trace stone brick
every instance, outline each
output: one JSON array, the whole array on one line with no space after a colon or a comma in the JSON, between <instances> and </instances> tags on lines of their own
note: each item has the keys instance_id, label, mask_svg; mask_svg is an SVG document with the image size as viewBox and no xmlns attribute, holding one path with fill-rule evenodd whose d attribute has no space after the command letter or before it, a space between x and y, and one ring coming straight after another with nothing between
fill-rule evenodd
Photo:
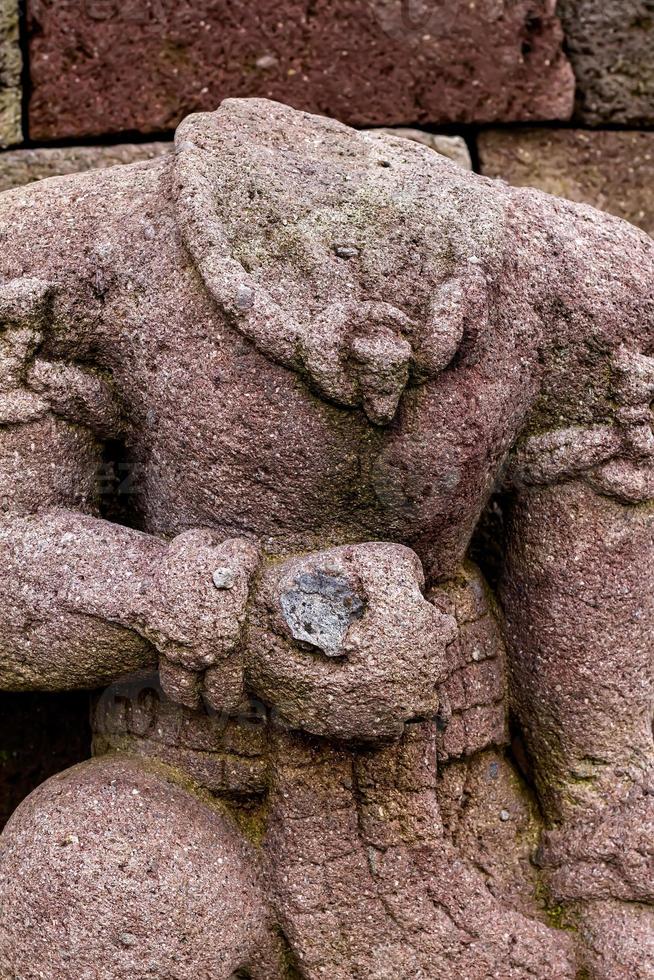
<instances>
[{"instance_id":1,"label":"stone brick","mask_svg":"<svg viewBox=\"0 0 654 980\"><path fill-rule=\"evenodd\" d=\"M517 130L490 130L481 134L478 142L481 170L486 176L502 178L513 185L534 187L577 202L586 203L624 218L654 235L654 132L616 131L587 131L567 129L521 129Z\"/></svg>"},{"instance_id":2,"label":"stone brick","mask_svg":"<svg viewBox=\"0 0 654 980\"><path fill-rule=\"evenodd\" d=\"M557 10L564 27L567 49L577 81L576 118L589 124L616 123L637 126L654 122L654 7L651 0L559 0Z\"/></svg>"},{"instance_id":3,"label":"stone brick","mask_svg":"<svg viewBox=\"0 0 654 980\"><path fill-rule=\"evenodd\" d=\"M21 87L22 57L19 42L19 23L18 0L0 0L0 147L13 145L22 142L22 94Z\"/></svg>"},{"instance_id":4,"label":"stone brick","mask_svg":"<svg viewBox=\"0 0 654 980\"><path fill-rule=\"evenodd\" d=\"M96 169L150 159L172 151L172 142L162 142L100 146L24 149L12 150L0 154L0 191L50 177Z\"/></svg>"},{"instance_id":5,"label":"stone brick","mask_svg":"<svg viewBox=\"0 0 654 980\"><path fill-rule=\"evenodd\" d=\"M572 110L574 79L561 47L562 31L554 12L555 0L519 0L501 5L495 0L458 0L438 5L415 0L285 0L281 4L270 0L89 0L28 0L28 28L31 74L30 137L39 140L87 136L124 131L158 132L170 130L190 111L214 109L225 96L264 96L361 126L567 118Z\"/></svg>"}]
</instances>

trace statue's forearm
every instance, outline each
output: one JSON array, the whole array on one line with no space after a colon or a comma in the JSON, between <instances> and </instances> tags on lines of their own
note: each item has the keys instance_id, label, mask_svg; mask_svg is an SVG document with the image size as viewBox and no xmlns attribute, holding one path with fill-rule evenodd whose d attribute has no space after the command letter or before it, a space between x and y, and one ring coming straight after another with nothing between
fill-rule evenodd
<instances>
[{"instance_id":1,"label":"statue's forearm","mask_svg":"<svg viewBox=\"0 0 654 980\"><path fill-rule=\"evenodd\" d=\"M98 469L103 439L118 432L120 423L111 385L99 373L59 360L43 360L40 356L45 334L53 319L53 286L37 279L21 278L2 284L0 294L0 538L0 689L60 689L96 686L130 669L155 662L153 646L137 632L140 591L158 554L166 548L165 543L90 516L98 504Z\"/></svg>"},{"instance_id":2,"label":"statue's forearm","mask_svg":"<svg viewBox=\"0 0 654 980\"><path fill-rule=\"evenodd\" d=\"M258 563L258 547L242 539L221 540L208 530L190 530L168 541L71 510L54 508L25 515L11 514L0 522L0 559L6 572L0 585L0 688L57 690L99 686L135 669L157 666L161 656L164 660L163 682L173 684L172 695L194 706L198 702L200 677L209 667L220 676L223 697L228 677L232 682L228 700L231 707L241 699L240 636L251 577ZM180 676L185 677L193 690L177 692Z\"/></svg>"},{"instance_id":3,"label":"statue's forearm","mask_svg":"<svg viewBox=\"0 0 654 980\"><path fill-rule=\"evenodd\" d=\"M4 573L0 582L0 688L12 690L29 689L67 689L97 686L129 670L156 663L154 647L137 632L141 617L140 608L156 565L167 547L164 541L109 522L67 510L55 509L25 516L7 515L0 524L0 556Z\"/></svg>"}]
</instances>

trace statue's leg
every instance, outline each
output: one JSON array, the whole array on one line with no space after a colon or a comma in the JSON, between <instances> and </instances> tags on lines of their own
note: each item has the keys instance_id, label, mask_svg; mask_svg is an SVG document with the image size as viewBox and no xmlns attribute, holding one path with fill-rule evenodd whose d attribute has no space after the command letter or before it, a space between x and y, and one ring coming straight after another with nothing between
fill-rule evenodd
<instances>
[{"instance_id":1,"label":"statue's leg","mask_svg":"<svg viewBox=\"0 0 654 980\"><path fill-rule=\"evenodd\" d=\"M147 768L135 761L113 757L82 764L47 781L18 808L0 839L0 976L68 980L159 978L226 980L236 972L251 966L268 942L266 912L259 885L255 857L234 825L212 802L186 789L165 767ZM276 974L263 964L252 975L271 978Z\"/></svg>"},{"instance_id":2,"label":"statue's leg","mask_svg":"<svg viewBox=\"0 0 654 980\"><path fill-rule=\"evenodd\" d=\"M654 976L654 822L652 717L654 701L654 511L652 505L626 506L598 494L580 482L525 491L515 502L510 521L503 600L506 616L514 707L524 734L541 804L551 829L540 851L554 901L577 911L580 933L587 938L592 976L608 980Z\"/></svg>"},{"instance_id":3,"label":"statue's leg","mask_svg":"<svg viewBox=\"0 0 654 980\"><path fill-rule=\"evenodd\" d=\"M436 740L432 724L409 725L401 741L386 748L352 751L299 735L280 736L275 762L267 843L278 915L295 954L301 974L309 980L328 975L336 980L394 980L402 976L425 980L483 980L494 975L511 980L534 978L570 980L576 976L568 936L507 908L494 899L483 878L464 861L444 835L436 794Z\"/></svg>"},{"instance_id":4,"label":"statue's leg","mask_svg":"<svg viewBox=\"0 0 654 980\"><path fill-rule=\"evenodd\" d=\"M441 703L438 720L438 771L437 792L445 833L463 859L480 870L490 891L502 903L533 918L548 919L538 872L532 859L543 829L537 801L507 751L510 741L505 644L493 596L480 571L468 561L451 581L432 590L432 600L452 609L458 628L457 642L448 649L449 676L439 688Z\"/></svg>"}]
</instances>

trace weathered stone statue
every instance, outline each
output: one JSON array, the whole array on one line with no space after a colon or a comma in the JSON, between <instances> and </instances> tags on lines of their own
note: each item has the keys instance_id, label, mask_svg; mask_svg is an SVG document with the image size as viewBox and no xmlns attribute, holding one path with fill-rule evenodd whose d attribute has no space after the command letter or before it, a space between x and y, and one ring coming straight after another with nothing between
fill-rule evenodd
<instances>
[{"instance_id":1,"label":"weathered stone statue","mask_svg":"<svg viewBox=\"0 0 654 980\"><path fill-rule=\"evenodd\" d=\"M416 143L365 134L270 102L226 101L215 114L192 116L178 130L175 157L45 182L0 196L0 379L0 687L10 690L112 687L95 702L96 758L45 783L18 809L0 841L0 977L6 978L250 978L619 980L654 977L653 631L654 627L654 242L609 215L471 175ZM500 493L505 525L495 595L466 555L492 493Z\"/></svg>"}]
</instances>

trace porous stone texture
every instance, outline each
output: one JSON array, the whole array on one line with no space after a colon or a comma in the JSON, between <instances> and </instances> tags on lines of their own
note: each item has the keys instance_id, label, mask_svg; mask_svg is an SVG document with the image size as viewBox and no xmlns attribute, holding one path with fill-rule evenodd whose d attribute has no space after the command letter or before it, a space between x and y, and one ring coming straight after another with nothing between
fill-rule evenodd
<instances>
[{"instance_id":1,"label":"porous stone texture","mask_svg":"<svg viewBox=\"0 0 654 980\"><path fill-rule=\"evenodd\" d=\"M458 627L456 639L449 648L446 664L447 675L440 687L438 754L441 766L450 761L470 758L492 746L505 747L509 741L507 723L508 716L505 650L497 618L488 589L479 571L472 565L466 564L445 590L435 588L429 595L430 601L443 611L454 617Z\"/></svg>"},{"instance_id":2,"label":"porous stone texture","mask_svg":"<svg viewBox=\"0 0 654 980\"><path fill-rule=\"evenodd\" d=\"M0 0L0 147L10 146L22 142L22 95L21 76L23 64L19 36L19 0Z\"/></svg>"},{"instance_id":3,"label":"porous stone texture","mask_svg":"<svg viewBox=\"0 0 654 980\"><path fill-rule=\"evenodd\" d=\"M29 0L28 15L31 91L29 111L31 138L39 140L85 136L132 130L154 132L172 129L189 111L212 110L226 96L262 96L279 99L299 108L334 116L354 125L384 125L505 120L566 119L572 111L574 76L561 49L562 33L554 12L555 0L532 0L500 5L493 0L483 0L472 6L465 0L438 5L400 0L342 0L308 5L298 0L228 3L223 0L152 0L148 2L105 0Z\"/></svg>"},{"instance_id":4,"label":"porous stone texture","mask_svg":"<svg viewBox=\"0 0 654 980\"><path fill-rule=\"evenodd\" d=\"M627 125L651 125L654 121L654 63L653 50L654 24L651 0L558 0L557 11L564 28L567 52L573 67L577 85L575 117L591 126L609 123Z\"/></svg>"},{"instance_id":5,"label":"porous stone texture","mask_svg":"<svg viewBox=\"0 0 654 980\"><path fill-rule=\"evenodd\" d=\"M352 752L345 747L325 751L325 746L294 736L279 739L271 788L268 832L265 843L276 871L272 883L273 904L284 911L285 931L296 954L301 974L311 977L334 976L446 978L451 975L479 980L495 975L510 978L575 978L572 944L567 936L496 900L479 872L457 851L444 831L438 804L434 732L431 724L412 724L399 741L377 750Z\"/></svg>"},{"instance_id":6,"label":"porous stone texture","mask_svg":"<svg viewBox=\"0 0 654 980\"><path fill-rule=\"evenodd\" d=\"M50 779L14 815L4 832L0 870L0 975L7 977L127 977L166 976L189 980L204 976L228 977L252 962L257 947L265 944L266 913L256 874L256 860L230 819L208 801L190 794L164 770L151 772L129 760L95 760ZM98 853L104 854L102 866L86 858Z\"/></svg>"},{"instance_id":7,"label":"porous stone texture","mask_svg":"<svg viewBox=\"0 0 654 980\"><path fill-rule=\"evenodd\" d=\"M147 160L172 152L173 148L172 141L153 142L92 146L57 147L44 147L8 150L0 155L0 192L47 178ZM464 138L429 133L425 131L398 127L394 129L384 130L387 134L420 142L456 162L468 170L472 169L469 151Z\"/></svg>"},{"instance_id":8,"label":"porous stone texture","mask_svg":"<svg viewBox=\"0 0 654 980\"><path fill-rule=\"evenodd\" d=\"M176 154L15 188L0 200L0 556L0 688L14 691L109 687L93 711L97 760L45 784L19 807L0 842L0 975L77 977L118 968L126 977L248 974L264 980L414 977L429 980L554 980L647 978L654 972L651 950L652 701L654 437L654 241L636 227L592 208L473 174L418 142L361 131L269 101L238 99L186 120L176 132ZM496 490L505 522L493 576L503 607L467 556L476 529Z\"/></svg>"},{"instance_id":9,"label":"porous stone texture","mask_svg":"<svg viewBox=\"0 0 654 980\"><path fill-rule=\"evenodd\" d=\"M524 128L515 130L501 129L483 131L478 137L478 148L481 172L490 177L503 179L516 186L530 186L576 202L589 204L625 219L654 235L654 132L633 131Z\"/></svg>"},{"instance_id":10,"label":"porous stone texture","mask_svg":"<svg viewBox=\"0 0 654 980\"><path fill-rule=\"evenodd\" d=\"M118 753L164 762L179 769L198 786L229 800L249 800L264 796L269 783L270 753L268 715L263 705L253 700L244 704L238 715L231 716L218 713L190 710L166 698L157 673L143 671L112 685L94 699L92 719L94 732L93 751L96 756Z\"/></svg>"},{"instance_id":11,"label":"porous stone texture","mask_svg":"<svg viewBox=\"0 0 654 980\"><path fill-rule=\"evenodd\" d=\"M266 703L274 703L280 720L293 729L301 728L312 734L365 741L400 737L405 723L415 716L432 717L438 709L437 682L445 677L446 649L457 636L456 621L423 597L424 578L421 565L413 551L394 545L374 542L330 550L287 562L263 574L262 594L248 632L248 687ZM313 649L310 658L303 651L307 645ZM335 671L334 657L341 663Z\"/></svg>"},{"instance_id":12,"label":"porous stone texture","mask_svg":"<svg viewBox=\"0 0 654 980\"><path fill-rule=\"evenodd\" d=\"M536 797L502 751L490 750L474 754L467 760L453 762L444 767L438 786L438 797L446 831L460 853L481 870L488 888L503 904L531 917L548 921L548 912L544 894L538 883L538 871L533 861L542 833L542 824Z\"/></svg>"},{"instance_id":13,"label":"porous stone texture","mask_svg":"<svg viewBox=\"0 0 654 980\"><path fill-rule=\"evenodd\" d=\"M409 139L420 143L447 157L457 163L465 169L472 170L472 163L469 149L465 140L459 136L449 136L441 134L437 134L418 129L405 127L397 127L395 128L382 128L373 131L390 136Z\"/></svg>"},{"instance_id":14,"label":"porous stone texture","mask_svg":"<svg viewBox=\"0 0 654 980\"><path fill-rule=\"evenodd\" d=\"M545 835L537 856L551 899L567 910L589 942L581 958L594 978L633 976L643 980L654 973L654 785L652 781L652 700L654 692L652 638L654 611L651 590L643 586L652 575L654 517L651 508L627 508L579 483L525 490L510 517L506 574L502 589L509 644L522 653L515 660L514 708L525 735L541 806L555 828ZM606 687L602 698L586 687L586 678L599 669L608 676L620 675L620 685Z\"/></svg>"},{"instance_id":15,"label":"porous stone texture","mask_svg":"<svg viewBox=\"0 0 654 980\"><path fill-rule=\"evenodd\" d=\"M146 160L171 152L173 143L163 142L98 146L60 147L10 150L0 155L0 192L46 178Z\"/></svg>"}]
</instances>

